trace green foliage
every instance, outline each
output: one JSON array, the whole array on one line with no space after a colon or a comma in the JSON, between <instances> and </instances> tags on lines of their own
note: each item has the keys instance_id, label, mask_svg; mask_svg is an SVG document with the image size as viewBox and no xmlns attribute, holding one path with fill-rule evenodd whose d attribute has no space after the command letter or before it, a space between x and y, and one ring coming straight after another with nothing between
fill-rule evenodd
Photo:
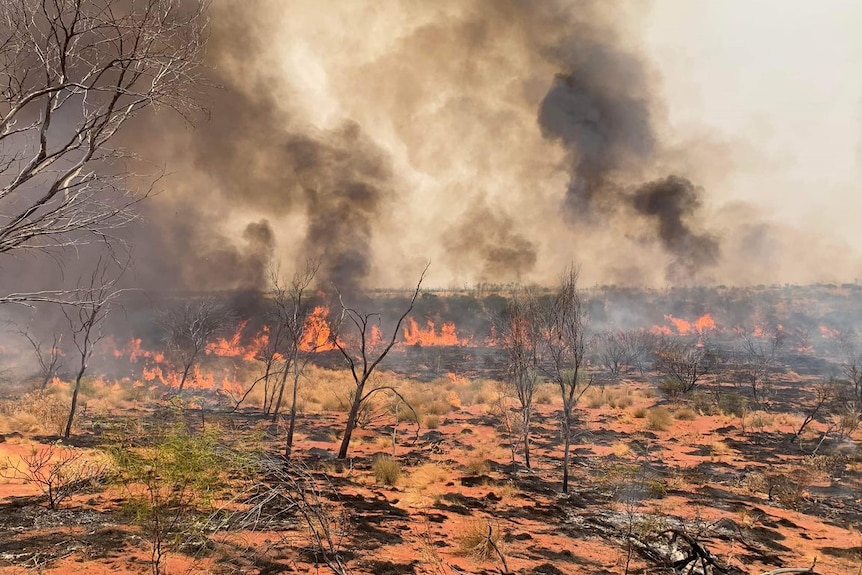
<instances>
[{"instance_id":1,"label":"green foliage","mask_svg":"<svg viewBox=\"0 0 862 575\"><path fill-rule=\"evenodd\" d=\"M647 493L650 498L656 499L665 497L667 494L667 487L663 481L655 479L648 482L646 486L647 488Z\"/></svg>"},{"instance_id":2,"label":"green foliage","mask_svg":"<svg viewBox=\"0 0 862 575\"><path fill-rule=\"evenodd\" d=\"M742 395L737 393L724 393L719 397L718 404L718 409L723 413L727 415L732 415L738 417L744 416L748 409L748 399Z\"/></svg>"},{"instance_id":3,"label":"green foliage","mask_svg":"<svg viewBox=\"0 0 862 575\"><path fill-rule=\"evenodd\" d=\"M228 479L251 461L251 455L244 455L221 445L218 430L210 428L195 434L184 424L179 423L171 426L149 446L135 448L126 441L111 452L121 483L127 490L126 510L143 529L152 546L151 566L153 574L158 575L163 572L165 552L183 547L200 547L206 545L206 537L197 531L201 524L195 520L211 510L213 500L220 491L228 486Z\"/></svg>"},{"instance_id":4,"label":"green foliage","mask_svg":"<svg viewBox=\"0 0 862 575\"><path fill-rule=\"evenodd\" d=\"M659 383L658 387L660 391L673 401L675 401L685 392L685 386L683 382L673 378L666 378Z\"/></svg>"}]
</instances>

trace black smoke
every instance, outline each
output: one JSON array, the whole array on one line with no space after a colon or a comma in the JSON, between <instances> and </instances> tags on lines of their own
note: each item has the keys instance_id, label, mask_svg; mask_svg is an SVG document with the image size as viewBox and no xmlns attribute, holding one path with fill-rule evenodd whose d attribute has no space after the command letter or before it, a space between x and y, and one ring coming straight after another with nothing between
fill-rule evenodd
<instances>
[{"instance_id":1,"label":"black smoke","mask_svg":"<svg viewBox=\"0 0 862 575\"><path fill-rule=\"evenodd\" d=\"M668 269L668 277L678 282L684 282L701 268L717 263L719 253L719 243L715 237L705 232L699 232L693 229L688 220L701 206L702 191L690 181L682 177L673 175L641 185L631 196L632 204L636 211L652 220L659 240L666 251L675 257Z\"/></svg>"}]
</instances>

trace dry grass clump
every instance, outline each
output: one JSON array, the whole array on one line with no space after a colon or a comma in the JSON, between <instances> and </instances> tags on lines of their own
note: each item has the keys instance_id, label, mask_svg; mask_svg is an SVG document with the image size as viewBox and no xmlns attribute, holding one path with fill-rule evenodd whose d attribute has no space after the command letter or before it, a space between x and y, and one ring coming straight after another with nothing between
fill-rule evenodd
<instances>
[{"instance_id":1,"label":"dry grass clump","mask_svg":"<svg viewBox=\"0 0 862 575\"><path fill-rule=\"evenodd\" d=\"M300 383L299 394L300 401L303 402L308 413L319 413L323 411L329 411L346 412L349 408L349 395L353 388L354 383L350 374L347 370L331 370L311 366L305 373Z\"/></svg>"},{"instance_id":2,"label":"dry grass clump","mask_svg":"<svg viewBox=\"0 0 862 575\"><path fill-rule=\"evenodd\" d=\"M763 411L756 411L749 414L745 419L745 423L747 427L757 430L762 430L770 426L774 423L775 419L773 415Z\"/></svg>"},{"instance_id":3,"label":"dry grass clump","mask_svg":"<svg viewBox=\"0 0 862 575\"><path fill-rule=\"evenodd\" d=\"M640 406L635 408L632 412L632 416L635 418L639 419L643 419L646 415L646 408L642 406Z\"/></svg>"},{"instance_id":4,"label":"dry grass clump","mask_svg":"<svg viewBox=\"0 0 862 575\"><path fill-rule=\"evenodd\" d=\"M749 473L741 482L741 487L753 494L761 494L766 496L768 501L773 501L786 508L797 509L804 502L807 497L812 478L810 470L801 467L777 472L772 471L756 472Z\"/></svg>"},{"instance_id":5,"label":"dry grass clump","mask_svg":"<svg viewBox=\"0 0 862 575\"><path fill-rule=\"evenodd\" d=\"M697 417L697 413L690 408L680 408L673 413L673 417L677 420L682 421L694 421Z\"/></svg>"},{"instance_id":6,"label":"dry grass clump","mask_svg":"<svg viewBox=\"0 0 862 575\"><path fill-rule=\"evenodd\" d=\"M632 453L630 446L624 442L620 441L612 446L612 453L616 456L622 458L630 456Z\"/></svg>"},{"instance_id":7,"label":"dry grass clump","mask_svg":"<svg viewBox=\"0 0 862 575\"><path fill-rule=\"evenodd\" d=\"M634 404L636 396L628 385L619 385L618 386L596 387L591 388L585 392L584 400L588 408L597 409L606 405L613 409L624 409L629 407Z\"/></svg>"},{"instance_id":8,"label":"dry grass clump","mask_svg":"<svg viewBox=\"0 0 862 575\"><path fill-rule=\"evenodd\" d=\"M420 416L429 415L439 416L449 414L455 407L460 408L460 398L457 393L453 391L447 392L445 390L435 389L429 386L420 386L415 383L411 383L403 387L403 392L407 401ZM410 410L405 408L404 412L410 412Z\"/></svg>"},{"instance_id":9,"label":"dry grass clump","mask_svg":"<svg viewBox=\"0 0 862 575\"><path fill-rule=\"evenodd\" d=\"M469 522L457 538L457 546L459 553L482 561L486 561L498 558L503 551L504 532L497 526L492 525L489 521L476 519Z\"/></svg>"},{"instance_id":10,"label":"dry grass clump","mask_svg":"<svg viewBox=\"0 0 862 575\"><path fill-rule=\"evenodd\" d=\"M465 472L470 475L484 475L490 472L490 466L487 455L483 450L475 453L465 460L464 467Z\"/></svg>"},{"instance_id":11,"label":"dry grass clump","mask_svg":"<svg viewBox=\"0 0 862 575\"><path fill-rule=\"evenodd\" d=\"M405 490L405 494L401 499L404 506L417 508L428 508L438 501L444 496L446 483L452 480L452 470L438 463L427 463L418 467L400 481Z\"/></svg>"},{"instance_id":12,"label":"dry grass clump","mask_svg":"<svg viewBox=\"0 0 862 575\"><path fill-rule=\"evenodd\" d=\"M386 455L382 455L377 457L374 461L372 468L375 477L378 483L389 486L395 485L401 477L401 468L399 463L391 457Z\"/></svg>"},{"instance_id":13,"label":"dry grass clump","mask_svg":"<svg viewBox=\"0 0 862 575\"><path fill-rule=\"evenodd\" d=\"M24 434L37 434L60 435L64 432L70 409L70 402L61 391L48 390L30 392L17 399L0 403L0 421L4 422L0 427L4 433L12 431Z\"/></svg>"},{"instance_id":14,"label":"dry grass clump","mask_svg":"<svg viewBox=\"0 0 862 575\"><path fill-rule=\"evenodd\" d=\"M440 426L442 421L440 416L435 414L434 414L424 416L423 423L424 427L431 430L436 429Z\"/></svg>"},{"instance_id":15,"label":"dry grass clump","mask_svg":"<svg viewBox=\"0 0 862 575\"><path fill-rule=\"evenodd\" d=\"M457 378L463 382L468 382L455 388L462 406L481 405L492 405L498 396L499 382L486 379L477 379L469 380L465 378Z\"/></svg>"},{"instance_id":16,"label":"dry grass clump","mask_svg":"<svg viewBox=\"0 0 862 575\"><path fill-rule=\"evenodd\" d=\"M668 429L673 422L673 416L667 408L661 407L656 407L646 411L646 417L647 429L654 431L664 431Z\"/></svg>"}]
</instances>

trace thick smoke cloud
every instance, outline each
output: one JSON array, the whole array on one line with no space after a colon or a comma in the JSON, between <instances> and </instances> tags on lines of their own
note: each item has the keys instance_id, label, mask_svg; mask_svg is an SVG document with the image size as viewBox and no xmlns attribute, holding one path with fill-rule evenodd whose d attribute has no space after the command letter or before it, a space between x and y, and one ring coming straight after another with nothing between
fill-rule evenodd
<instances>
[{"instance_id":1,"label":"thick smoke cloud","mask_svg":"<svg viewBox=\"0 0 862 575\"><path fill-rule=\"evenodd\" d=\"M567 264L580 263L584 281L649 285L712 281L747 282L764 268L748 269L739 259L747 248L726 238L735 231L733 220L717 220L713 206L722 190L698 187L695 156L664 148L665 123L660 78L639 53L636 21L627 4L610 1L455 0L440 2L320 2L309 0L218 0L213 3L208 62L213 88L205 94L210 113L190 128L163 114L137 131L129 145L154 162L166 166L164 192L145 205L145 225L136 227L137 280L145 286L203 289L264 289L271 264L288 272L308 255L322 258L322 282L344 289L411 285L425 261L432 260L428 284L456 287L475 282L552 282Z\"/></svg>"}]
</instances>

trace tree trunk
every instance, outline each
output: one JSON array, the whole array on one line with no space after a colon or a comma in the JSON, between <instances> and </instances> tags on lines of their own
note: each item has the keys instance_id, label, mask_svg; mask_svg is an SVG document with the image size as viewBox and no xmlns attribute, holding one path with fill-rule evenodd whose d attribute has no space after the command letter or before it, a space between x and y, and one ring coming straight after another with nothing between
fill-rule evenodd
<instances>
[{"instance_id":1,"label":"tree trunk","mask_svg":"<svg viewBox=\"0 0 862 575\"><path fill-rule=\"evenodd\" d=\"M532 469L531 465L530 450L530 422L531 416L529 411L527 411L524 417L523 428L524 426L523 439L524 447L525 465L528 470Z\"/></svg>"},{"instance_id":2,"label":"tree trunk","mask_svg":"<svg viewBox=\"0 0 862 575\"><path fill-rule=\"evenodd\" d=\"M281 380L278 387L279 391L277 400L272 410L272 421L275 422L279 412L281 404L283 400L283 396L286 385L286 380L289 373L290 363L286 363L284 369ZM294 406L295 404L295 396L294 398Z\"/></svg>"},{"instance_id":3,"label":"tree trunk","mask_svg":"<svg viewBox=\"0 0 862 575\"><path fill-rule=\"evenodd\" d=\"M564 448L563 469L562 492L564 494L568 493L569 483L570 452L571 442L571 435L570 431L571 427L571 417L568 409L566 409L565 418L563 429L564 433Z\"/></svg>"},{"instance_id":4,"label":"tree trunk","mask_svg":"<svg viewBox=\"0 0 862 575\"><path fill-rule=\"evenodd\" d=\"M180 384L178 388L178 392L182 392L192 365L192 362L185 365L183 373Z\"/></svg>"},{"instance_id":5,"label":"tree trunk","mask_svg":"<svg viewBox=\"0 0 862 575\"><path fill-rule=\"evenodd\" d=\"M347 456L349 445L352 435L357 423L358 413L362 403L364 383L357 387L347 421L344 436L338 452L337 459L345 459Z\"/></svg>"},{"instance_id":6,"label":"tree trunk","mask_svg":"<svg viewBox=\"0 0 862 575\"><path fill-rule=\"evenodd\" d=\"M293 442L295 429L297 409L297 398L298 392L299 374L296 374L294 380L293 385L292 400L289 418L289 425L285 453L285 457L289 459L292 453Z\"/></svg>"},{"instance_id":7,"label":"tree trunk","mask_svg":"<svg viewBox=\"0 0 862 575\"><path fill-rule=\"evenodd\" d=\"M70 436L74 418L76 412L78 397L82 379L86 369L86 364L83 360L76 377L75 385L72 396L71 403L70 412L64 434L64 437L68 439Z\"/></svg>"}]
</instances>

